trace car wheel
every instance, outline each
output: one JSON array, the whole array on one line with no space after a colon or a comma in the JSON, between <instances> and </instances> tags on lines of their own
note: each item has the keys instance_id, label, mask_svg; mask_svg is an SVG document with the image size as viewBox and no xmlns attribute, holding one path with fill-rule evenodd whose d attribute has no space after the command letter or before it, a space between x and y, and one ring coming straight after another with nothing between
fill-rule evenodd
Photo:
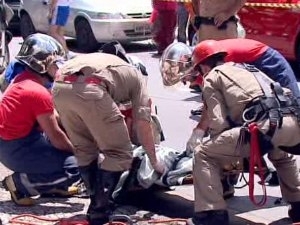
<instances>
[{"instance_id":1,"label":"car wheel","mask_svg":"<svg viewBox=\"0 0 300 225\"><path fill-rule=\"evenodd\" d=\"M90 52L94 51L98 49L99 45L97 41L87 20L83 19L78 20L75 25L76 34L76 38L78 46L79 49L84 52Z\"/></svg>"},{"instance_id":2,"label":"car wheel","mask_svg":"<svg viewBox=\"0 0 300 225\"><path fill-rule=\"evenodd\" d=\"M31 19L29 15L25 13L21 15L20 22L20 29L21 35L23 39L27 38L28 36L34 33L35 33L35 29Z\"/></svg>"}]
</instances>

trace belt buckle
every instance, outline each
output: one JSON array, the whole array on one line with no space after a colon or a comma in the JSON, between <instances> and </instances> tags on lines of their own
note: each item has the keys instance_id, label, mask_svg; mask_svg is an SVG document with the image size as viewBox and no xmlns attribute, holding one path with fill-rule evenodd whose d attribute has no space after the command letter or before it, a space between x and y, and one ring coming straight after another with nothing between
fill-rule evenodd
<instances>
[{"instance_id":1,"label":"belt buckle","mask_svg":"<svg viewBox=\"0 0 300 225\"><path fill-rule=\"evenodd\" d=\"M90 84L94 84L98 85L102 83L101 79L94 77L88 77L85 79L85 83Z\"/></svg>"},{"instance_id":2,"label":"belt buckle","mask_svg":"<svg viewBox=\"0 0 300 225\"><path fill-rule=\"evenodd\" d=\"M77 81L78 77L77 75L69 75L63 78L63 82L68 83L73 83Z\"/></svg>"}]
</instances>

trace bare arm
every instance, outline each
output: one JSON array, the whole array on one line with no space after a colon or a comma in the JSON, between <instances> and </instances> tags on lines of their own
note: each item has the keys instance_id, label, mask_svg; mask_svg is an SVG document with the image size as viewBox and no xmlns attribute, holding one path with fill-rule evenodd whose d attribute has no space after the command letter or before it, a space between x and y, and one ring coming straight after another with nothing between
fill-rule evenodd
<instances>
[{"instance_id":1,"label":"bare arm","mask_svg":"<svg viewBox=\"0 0 300 225\"><path fill-rule=\"evenodd\" d=\"M204 131L206 131L208 129L209 125L209 121L208 116L207 109L206 105L204 105L201 115L201 116L200 120L195 129L200 129Z\"/></svg>"},{"instance_id":2,"label":"bare arm","mask_svg":"<svg viewBox=\"0 0 300 225\"><path fill-rule=\"evenodd\" d=\"M51 0L50 3L49 8L48 17L51 19L53 15L53 13L57 4L57 0Z\"/></svg>"},{"instance_id":3,"label":"bare arm","mask_svg":"<svg viewBox=\"0 0 300 225\"><path fill-rule=\"evenodd\" d=\"M37 120L40 126L45 133L49 138L52 145L58 149L60 149L69 152L73 152L73 148L74 148L72 144L66 135L61 129L58 124L57 119L55 113L48 113L46 114L38 115Z\"/></svg>"},{"instance_id":4,"label":"bare arm","mask_svg":"<svg viewBox=\"0 0 300 225\"><path fill-rule=\"evenodd\" d=\"M51 0L50 3L50 8L54 9L55 8L57 4L57 0Z\"/></svg>"},{"instance_id":5,"label":"bare arm","mask_svg":"<svg viewBox=\"0 0 300 225\"><path fill-rule=\"evenodd\" d=\"M156 165L157 161L155 149L154 136L153 138L152 128L150 122L145 120L137 120L137 131L139 140L141 144L145 150L149 158L151 163L153 166Z\"/></svg>"}]
</instances>

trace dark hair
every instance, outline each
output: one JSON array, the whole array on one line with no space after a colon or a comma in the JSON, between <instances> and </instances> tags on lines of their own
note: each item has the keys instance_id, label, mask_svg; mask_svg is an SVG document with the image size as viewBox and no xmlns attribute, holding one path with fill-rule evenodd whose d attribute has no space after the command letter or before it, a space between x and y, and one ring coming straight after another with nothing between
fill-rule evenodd
<instances>
[{"instance_id":1,"label":"dark hair","mask_svg":"<svg viewBox=\"0 0 300 225\"><path fill-rule=\"evenodd\" d=\"M99 52L115 55L122 59L128 63L129 63L129 61L126 56L126 52L122 45L117 41L114 41L107 43L102 46L99 50L101 51Z\"/></svg>"},{"instance_id":2,"label":"dark hair","mask_svg":"<svg viewBox=\"0 0 300 225\"><path fill-rule=\"evenodd\" d=\"M212 68L216 67L218 62L222 62L226 61L224 60L227 54L222 52L223 53L218 53L211 56L206 59L202 62L201 63L201 64L206 65Z\"/></svg>"}]
</instances>

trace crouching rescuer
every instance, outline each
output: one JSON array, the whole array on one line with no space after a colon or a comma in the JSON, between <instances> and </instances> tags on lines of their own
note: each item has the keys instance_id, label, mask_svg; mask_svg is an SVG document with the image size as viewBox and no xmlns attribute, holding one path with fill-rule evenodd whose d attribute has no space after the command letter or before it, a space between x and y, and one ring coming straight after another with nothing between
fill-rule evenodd
<instances>
[{"instance_id":1,"label":"crouching rescuer","mask_svg":"<svg viewBox=\"0 0 300 225\"><path fill-rule=\"evenodd\" d=\"M231 62L224 62L227 53L221 48L210 48L206 40L198 44L193 51L191 58L192 67L203 75L204 80L203 93L203 98L206 109L207 124L210 136L206 139L202 139L194 150L194 163L193 167L195 199L194 216L188 220L188 224L204 225L219 224L229 225L229 218L226 203L223 197L221 178L223 169L228 165L235 164L245 157L250 157L250 173L258 163L262 155L267 154L277 171L283 198L290 204L289 215L293 222L300 222L300 178L294 154L300 154L300 111L299 100L291 94L290 90L283 88L260 71L254 67L246 64L238 64ZM165 68L161 68L163 79L165 85L174 85L174 80L178 82L188 74L184 73L177 73L176 69L170 69L166 71L174 71L172 75L164 75ZM166 61L160 65L168 64L177 68L178 64ZM253 186L249 185L250 199L256 203L251 192ZM167 49L171 51L175 49Z\"/></svg>"},{"instance_id":2,"label":"crouching rescuer","mask_svg":"<svg viewBox=\"0 0 300 225\"><path fill-rule=\"evenodd\" d=\"M78 161L80 172L89 193L90 199L90 204L88 208L87 215L90 225L106 223L113 210L115 205L111 195L115 188L122 173L131 168L133 148L128 130L123 116L120 110L119 105L125 102L131 102L132 106L132 116L137 128L138 138L141 144L149 157L152 166L155 171L159 173L163 173L165 166L156 157L154 140L151 125L151 104L142 75L135 67L129 64L117 56L103 53L91 53L77 56L69 61L64 62L62 66L58 69L60 62L53 63L49 71L52 74L56 74L56 80L53 89L54 102L61 117L62 123L75 148L74 153Z\"/></svg>"},{"instance_id":3,"label":"crouching rescuer","mask_svg":"<svg viewBox=\"0 0 300 225\"><path fill-rule=\"evenodd\" d=\"M54 39L47 35L37 33L27 37L24 42L16 58L23 68L22 72L18 74L6 90L1 100L0 109L0 162L14 172L5 178L2 183L6 190L10 192L12 201L19 206L30 206L36 203L36 199L31 196L59 194L68 196L77 192L78 188L74 187L72 183L77 183L80 179L77 162L73 154L73 145L59 125L59 118L54 108L51 94L48 89L51 85L54 78L47 73L47 68L51 62L64 57L65 53L61 45Z\"/></svg>"}]
</instances>

